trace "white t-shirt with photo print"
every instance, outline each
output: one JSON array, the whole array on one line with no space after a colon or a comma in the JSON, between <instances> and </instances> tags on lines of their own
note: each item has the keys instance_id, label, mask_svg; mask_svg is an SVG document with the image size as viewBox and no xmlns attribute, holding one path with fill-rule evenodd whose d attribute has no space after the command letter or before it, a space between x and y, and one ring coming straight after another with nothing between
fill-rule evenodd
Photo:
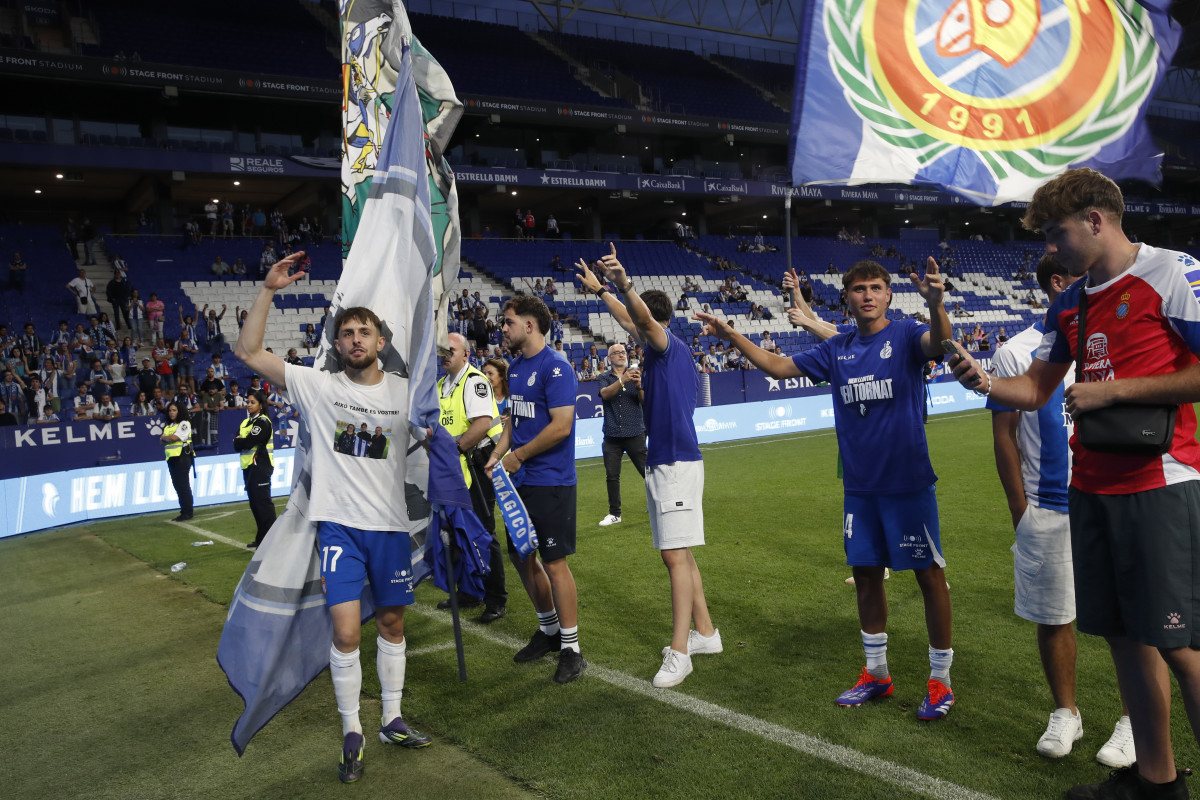
<instances>
[{"instance_id":1,"label":"white t-shirt with photo print","mask_svg":"<svg viewBox=\"0 0 1200 800\"><path fill-rule=\"evenodd\" d=\"M305 419L312 443L310 470L312 475L309 518L315 521L329 521L364 530L409 531L411 526L404 497L405 457L409 446L408 417L408 380L397 375L384 372L384 380L373 386L362 386L351 381L342 373L331 373L309 367L285 364L285 382L291 402ZM371 435L380 426L389 441L384 458L353 454L363 448L339 447L339 440L350 424L357 430L364 421Z\"/></svg>"}]
</instances>

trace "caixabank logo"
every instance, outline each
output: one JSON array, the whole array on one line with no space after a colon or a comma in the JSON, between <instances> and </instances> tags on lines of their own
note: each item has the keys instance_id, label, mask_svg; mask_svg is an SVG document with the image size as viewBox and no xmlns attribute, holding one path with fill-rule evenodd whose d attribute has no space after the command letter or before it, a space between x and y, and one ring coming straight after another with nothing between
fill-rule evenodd
<instances>
[{"instance_id":1,"label":"caixabank logo","mask_svg":"<svg viewBox=\"0 0 1200 800\"><path fill-rule=\"evenodd\" d=\"M874 134L891 146L910 150L922 166L965 149L974 151L998 180L1017 174L1039 180L1087 159L1128 132L1156 83L1158 49L1150 16L1136 0L825 0L822 16L833 70L851 107Z\"/></svg>"}]
</instances>

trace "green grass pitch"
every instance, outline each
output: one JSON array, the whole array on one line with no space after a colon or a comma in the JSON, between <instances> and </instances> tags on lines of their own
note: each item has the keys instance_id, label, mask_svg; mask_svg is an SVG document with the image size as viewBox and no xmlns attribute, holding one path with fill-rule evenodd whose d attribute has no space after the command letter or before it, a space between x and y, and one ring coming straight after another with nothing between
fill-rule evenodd
<instances>
[{"instance_id":1,"label":"green grass pitch","mask_svg":"<svg viewBox=\"0 0 1200 800\"><path fill-rule=\"evenodd\" d=\"M2 745L0 796L15 798L325 798L329 796L447 798L988 798L1054 798L1074 783L1099 781L1107 774L1093 759L1120 714L1114 676L1104 642L1080 636L1077 695L1086 733L1070 756L1053 762L1033 750L1053 708L1037 655L1034 626L1012 615L1011 524L993 465L989 416L981 411L934 417L927 428L938 485L943 544L954 609L954 709L946 720L929 725L914 718L929 673L920 593L908 572L889 580L889 665L897 686L894 696L857 709L837 708L832 699L852 684L863 661L854 600L840 543L842 497L831 430L706 447L706 546L696 551L711 609L726 646L722 655L695 657L695 672L668 694L648 687L671 633L667 574L651 544L640 481L628 462L623 472L624 523L604 529L595 525L608 510L599 460L579 462L578 554L570 560L580 591L580 642L591 667L582 680L564 687L552 683L554 660L514 665L511 654L533 631L537 620L511 568L509 615L491 626L464 625L468 681L458 682L449 616L432 608L442 594L426 581L408 618L407 721L434 736L434 746L417 752L386 747L368 735L365 777L349 788L335 778L340 730L329 679L322 675L253 740L240 760L227 739L241 706L214 661L225 610L250 554L222 543L193 549L198 534L167 522L170 513L131 517L0 541ZM254 526L245 504L199 509L194 524L221 536L249 542ZM373 627L363 636L363 722L369 730L379 713ZM1195 742L1176 696L1173 732L1177 764L1199 766Z\"/></svg>"}]
</instances>

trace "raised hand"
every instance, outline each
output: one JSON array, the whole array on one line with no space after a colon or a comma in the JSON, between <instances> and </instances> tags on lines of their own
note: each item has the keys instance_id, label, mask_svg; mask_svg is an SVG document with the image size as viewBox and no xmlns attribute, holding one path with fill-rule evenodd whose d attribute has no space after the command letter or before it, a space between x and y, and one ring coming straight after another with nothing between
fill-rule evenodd
<instances>
[{"instance_id":1,"label":"raised hand","mask_svg":"<svg viewBox=\"0 0 1200 800\"><path fill-rule=\"evenodd\" d=\"M724 341L731 341L732 330L728 324L714 315L702 312L697 312L691 319L701 322L703 326L701 335L706 336L713 336Z\"/></svg>"},{"instance_id":2,"label":"raised hand","mask_svg":"<svg viewBox=\"0 0 1200 800\"><path fill-rule=\"evenodd\" d=\"M578 271L576 276L580 283L583 290L589 293L594 293L602 287L603 283L591 270L582 258L574 265Z\"/></svg>"},{"instance_id":3,"label":"raised hand","mask_svg":"<svg viewBox=\"0 0 1200 800\"><path fill-rule=\"evenodd\" d=\"M294 283L304 277L304 273L299 271L289 277L288 271L295 263L305 255L305 251L299 251L282 259L274 264L268 272L264 279L263 284L266 288L274 290L282 289Z\"/></svg>"},{"instance_id":4,"label":"raised hand","mask_svg":"<svg viewBox=\"0 0 1200 800\"><path fill-rule=\"evenodd\" d=\"M927 260L927 269L923 281L915 272L909 275L910 280L921 296L931 305L937 305L943 301L945 291L943 278L940 273L937 261L931 255Z\"/></svg>"},{"instance_id":5,"label":"raised hand","mask_svg":"<svg viewBox=\"0 0 1200 800\"><path fill-rule=\"evenodd\" d=\"M614 283L619 288L625 286L628 281L627 275L625 269L618 260L615 245L610 241L610 254L603 256L600 262L606 278Z\"/></svg>"}]
</instances>

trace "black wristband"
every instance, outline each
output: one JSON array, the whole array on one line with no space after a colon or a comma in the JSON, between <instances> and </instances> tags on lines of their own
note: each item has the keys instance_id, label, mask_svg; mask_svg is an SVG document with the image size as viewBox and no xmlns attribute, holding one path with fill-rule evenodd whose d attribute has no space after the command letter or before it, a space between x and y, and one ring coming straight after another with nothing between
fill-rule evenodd
<instances>
[{"instance_id":1,"label":"black wristband","mask_svg":"<svg viewBox=\"0 0 1200 800\"><path fill-rule=\"evenodd\" d=\"M607 287L602 286L594 292L595 296L601 299L608 291Z\"/></svg>"}]
</instances>

